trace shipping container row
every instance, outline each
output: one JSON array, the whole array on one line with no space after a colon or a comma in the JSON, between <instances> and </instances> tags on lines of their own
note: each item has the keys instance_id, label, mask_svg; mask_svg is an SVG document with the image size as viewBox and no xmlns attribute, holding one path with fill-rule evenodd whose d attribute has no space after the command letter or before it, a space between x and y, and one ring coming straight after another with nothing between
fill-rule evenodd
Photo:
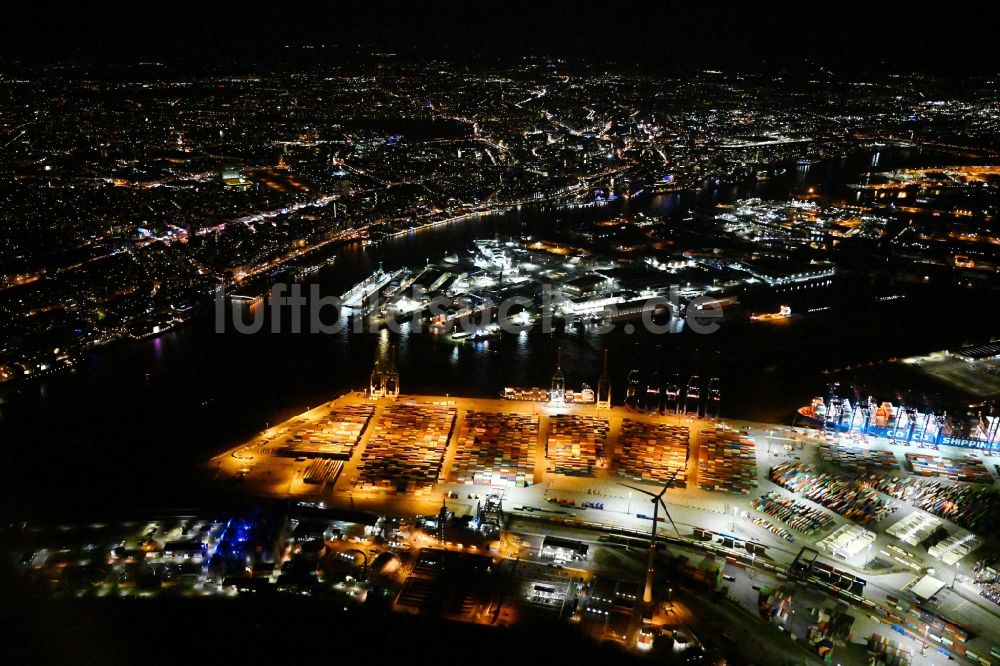
<instances>
[{"instance_id":1,"label":"shipping container row","mask_svg":"<svg viewBox=\"0 0 1000 666\"><path fill-rule=\"evenodd\" d=\"M309 484L335 483L343 469L344 463L338 460L318 458L311 461L307 467L303 475L303 482Z\"/></svg>"},{"instance_id":2,"label":"shipping container row","mask_svg":"<svg viewBox=\"0 0 1000 666\"><path fill-rule=\"evenodd\" d=\"M772 481L782 487L824 506L848 519L866 526L873 524L884 518L894 511L892 503L858 482L841 476L818 472L814 467L803 463L790 461L778 464L771 468L769 476Z\"/></svg>"},{"instance_id":3,"label":"shipping container row","mask_svg":"<svg viewBox=\"0 0 1000 666\"><path fill-rule=\"evenodd\" d=\"M394 404L384 410L362 455L359 470L359 484L363 489L382 488L403 492L429 491L431 485L438 481L445 451L454 425L456 410L451 407L416 404Z\"/></svg>"},{"instance_id":4,"label":"shipping container row","mask_svg":"<svg viewBox=\"0 0 1000 666\"><path fill-rule=\"evenodd\" d=\"M939 517L971 530L985 529L995 524L996 516L1000 514L1000 493L989 487L974 485L950 485L943 481L919 478L869 475L859 480L862 484Z\"/></svg>"},{"instance_id":5,"label":"shipping container row","mask_svg":"<svg viewBox=\"0 0 1000 666\"><path fill-rule=\"evenodd\" d=\"M813 508L806 504L784 496L772 491L765 494L754 501L752 505L753 509L777 519L803 534L811 535L832 526L834 522L832 518L820 510Z\"/></svg>"},{"instance_id":6,"label":"shipping container row","mask_svg":"<svg viewBox=\"0 0 1000 666\"><path fill-rule=\"evenodd\" d=\"M727 492L737 494L749 494L757 485L756 447L753 442L736 431L722 428L702 429L699 454L698 487L704 490Z\"/></svg>"},{"instance_id":7,"label":"shipping container row","mask_svg":"<svg viewBox=\"0 0 1000 666\"><path fill-rule=\"evenodd\" d=\"M840 444L825 443L820 445L820 455L823 461L837 463L856 475L873 471L884 471L889 472L898 471L899 465L893 452L888 450L868 449Z\"/></svg>"},{"instance_id":8,"label":"shipping container row","mask_svg":"<svg viewBox=\"0 0 1000 666\"><path fill-rule=\"evenodd\" d=\"M906 459L915 474L928 477L935 476L946 478L958 482L969 482L987 484L993 484L993 479L988 469L981 460L974 458L948 458L928 453L906 452Z\"/></svg>"},{"instance_id":9,"label":"shipping container row","mask_svg":"<svg viewBox=\"0 0 1000 666\"><path fill-rule=\"evenodd\" d=\"M686 474L689 446L689 429L684 426L641 421L625 418L622 424L621 441L615 452L618 475L637 481L664 483L673 476L675 487L686 487Z\"/></svg>"},{"instance_id":10,"label":"shipping container row","mask_svg":"<svg viewBox=\"0 0 1000 666\"><path fill-rule=\"evenodd\" d=\"M538 438L538 416L484 412L468 410L458 434L455 457L451 466L449 480L454 483L485 485L504 488L523 487L532 483L534 470L533 454Z\"/></svg>"},{"instance_id":11,"label":"shipping container row","mask_svg":"<svg viewBox=\"0 0 1000 666\"><path fill-rule=\"evenodd\" d=\"M598 456L603 454L603 449L609 430L609 424L606 419L587 416L562 414L552 416L549 420L549 430L546 445L546 455L551 464L550 468L554 473L576 476L592 476L597 463Z\"/></svg>"},{"instance_id":12,"label":"shipping container row","mask_svg":"<svg viewBox=\"0 0 1000 666\"><path fill-rule=\"evenodd\" d=\"M350 458L354 449L368 425L374 410L374 405L351 405L335 408L317 422L301 424L287 436L284 452L295 456L316 456L334 458L345 460Z\"/></svg>"}]
</instances>

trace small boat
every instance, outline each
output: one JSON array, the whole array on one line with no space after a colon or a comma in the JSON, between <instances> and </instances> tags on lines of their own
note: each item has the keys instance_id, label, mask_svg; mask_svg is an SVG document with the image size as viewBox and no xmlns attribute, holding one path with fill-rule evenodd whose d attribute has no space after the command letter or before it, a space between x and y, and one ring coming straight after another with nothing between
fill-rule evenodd
<instances>
[{"instance_id":1,"label":"small boat","mask_svg":"<svg viewBox=\"0 0 1000 666\"><path fill-rule=\"evenodd\" d=\"M502 333L501 329L496 325L494 324L487 327L478 329L469 336L470 341L482 341L494 338L500 337Z\"/></svg>"}]
</instances>

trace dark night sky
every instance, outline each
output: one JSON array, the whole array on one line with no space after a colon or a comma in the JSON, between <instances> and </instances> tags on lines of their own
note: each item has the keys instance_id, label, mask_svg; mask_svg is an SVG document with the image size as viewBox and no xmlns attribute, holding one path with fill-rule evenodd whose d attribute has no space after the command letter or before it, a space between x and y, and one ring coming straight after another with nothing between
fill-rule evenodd
<instances>
[{"instance_id":1,"label":"dark night sky","mask_svg":"<svg viewBox=\"0 0 1000 666\"><path fill-rule=\"evenodd\" d=\"M354 45L457 59L552 55L660 67L683 66L793 67L806 60L833 68L875 69L885 60L891 68L994 73L1000 69L987 2L809 2L721 1L624 3L510 2L296 2L240 0L167 3L148 2L76 3L40 1L5 7L0 52L6 58L44 60L70 56L126 62L139 58L228 58L258 61L281 58L284 43L320 43Z\"/></svg>"}]
</instances>

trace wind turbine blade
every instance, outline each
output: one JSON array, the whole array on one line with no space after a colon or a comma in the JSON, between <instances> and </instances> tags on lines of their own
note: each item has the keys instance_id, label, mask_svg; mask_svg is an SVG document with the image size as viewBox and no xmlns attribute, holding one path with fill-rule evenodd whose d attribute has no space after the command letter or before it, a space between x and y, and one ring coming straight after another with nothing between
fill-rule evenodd
<instances>
[{"instance_id":1,"label":"wind turbine blade","mask_svg":"<svg viewBox=\"0 0 1000 666\"><path fill-rule=\"evenodd\" d=\"M624 483L618 482L618 486L619 485L626 487L654 498L658 497L656 494L647 490L633 486Z\"/></svg>"},{"instance_id":2,"label":"wind turbine blade","mask_svg":"<svg viewBox=\"0 0 1000 666\"><path fill-rule=\"evenodd\" d=\"M675 532L679 538L681 536L678 529L671 516L664 501L659 497L658 500L675 531Z\"/></svg>"},{"instance_id":3,"label":"wind turbine blade","mask_svg":"<svg viewBox=\"0 0 1000 666\"><path fill-rule=\"evenodd\" d=\"M673 484L677 473L682 469L679 467L674 470L673 474L669 477L660 493L656 495L657 499L660 499L665 493Z\"/></svg>"}]
</instances>

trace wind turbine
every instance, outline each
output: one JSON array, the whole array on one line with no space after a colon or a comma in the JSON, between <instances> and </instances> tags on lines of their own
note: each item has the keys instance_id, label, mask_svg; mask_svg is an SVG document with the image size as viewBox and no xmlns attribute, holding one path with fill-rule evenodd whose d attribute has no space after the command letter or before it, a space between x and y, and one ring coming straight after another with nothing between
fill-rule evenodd
<instances>
[{"instance_id":1,"label":"wind turbine","mask_svg":"<svg viewBox=\"0 0 1000 666\"><path fill-rule=\"evenodd\" d=\"M654 508L645 585L643 595L643 602L650 605L654 599L652 594L655 555L657 538L658 511L661 506L678 536L680 536L679 531L668 511L666 505L662 499L668 489L673 485L675 477L681 468L677 468L666 482L662 490L657 494L650 491L623 483L618 484L650 496Z\"/></svg>"}]
</instances>

